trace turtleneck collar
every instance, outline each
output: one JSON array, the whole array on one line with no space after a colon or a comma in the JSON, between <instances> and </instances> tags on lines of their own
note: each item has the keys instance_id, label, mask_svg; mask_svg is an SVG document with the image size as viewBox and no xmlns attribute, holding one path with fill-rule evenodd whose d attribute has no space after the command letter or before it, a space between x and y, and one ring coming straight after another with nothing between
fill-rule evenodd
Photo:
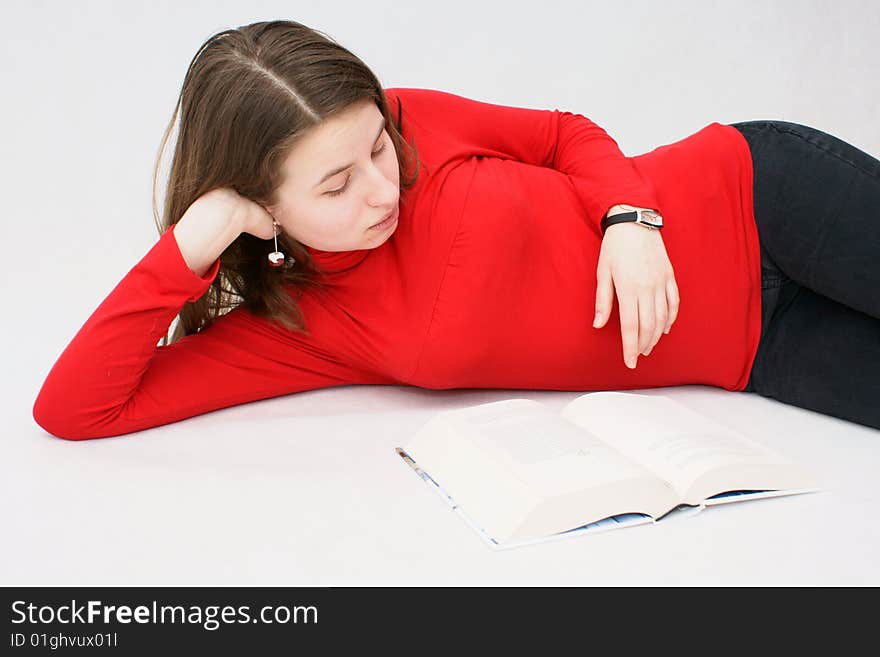
<instances>
[{"instance_id":1,"label":"turtleneck collar","mask_svg":"<svg viewBox=\"0 0 880 657\"><path fill-rule=\"evenodd\" d=\"M330 274L340 273L352 269L361 263L369 254L374 249L365 249L346 251L324 251L305 245L304 246L314 261L316 267L325 273Z\"/></svg>"}]
</instances>

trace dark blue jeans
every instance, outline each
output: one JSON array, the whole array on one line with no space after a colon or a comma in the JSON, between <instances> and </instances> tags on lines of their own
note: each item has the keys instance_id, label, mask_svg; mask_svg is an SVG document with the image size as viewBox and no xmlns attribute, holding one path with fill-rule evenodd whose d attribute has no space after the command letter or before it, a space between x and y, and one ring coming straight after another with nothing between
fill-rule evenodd
<instances>
[{"instance_id":1,"label":"dark blue jeans","mask_svg":"<svg viewBox=\"0 0 880 657\"><path fill-rule=\"evenodd\" d=\"M871 427L880 429L880 161L839 138L810 127L785 121L763 120L730 124L743 134L751 149L754 171L754 209L761 251L762 289L762 328L758 350L745 391Z\"/></svg>"}]
</instances>

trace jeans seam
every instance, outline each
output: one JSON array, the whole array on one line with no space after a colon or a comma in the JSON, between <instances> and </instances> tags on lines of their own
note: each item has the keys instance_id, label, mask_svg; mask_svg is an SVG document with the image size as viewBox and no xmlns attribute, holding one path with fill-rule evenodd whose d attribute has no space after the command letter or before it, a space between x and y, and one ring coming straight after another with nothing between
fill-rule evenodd
<instances>
[{"instance_id":1,"label":"jeans seam","mask_svg":"<svg viewBox=\"0 0 880 657\"><path fill-rule=\"evenodd\" d=\"M786 281L791 279L787 277L783 278L775 275L762 275L762 289L771 289L778 288L785 284Z\"/></svg>"},{"instance_id":2,"label":"jeans seam","mask_svg":"<svg viewBox=\"0 0 880 657\"><path fill-rule=\"evenodd\" d=\"M820 150L851 166L858 171L876 180L880 180L880 176L871 171L864 169L859 165L836 152L794 130L779 126L773 123L766 123L767 126L778 132L791 134L812 145Z\"/></svg>"}]
</instances>

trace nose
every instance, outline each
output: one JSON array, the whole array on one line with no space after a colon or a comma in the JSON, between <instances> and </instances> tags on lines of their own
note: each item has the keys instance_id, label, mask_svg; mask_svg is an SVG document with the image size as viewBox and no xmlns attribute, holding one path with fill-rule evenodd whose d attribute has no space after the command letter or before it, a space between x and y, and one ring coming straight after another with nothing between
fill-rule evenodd
<instances>
[{"instance_id":1,"label":"nose","mask_svg":"<svg viewBox=\"0 0 880 657\"><path fill-rule=\"evenodd\" d=\"M371 200L371 205L378 206L391 207L396 204L399 194L398 186L394 181L390 179L377 167L373 167L373 180L370 188L371 192L369 196Z\"/></svg>"}]
</instances>

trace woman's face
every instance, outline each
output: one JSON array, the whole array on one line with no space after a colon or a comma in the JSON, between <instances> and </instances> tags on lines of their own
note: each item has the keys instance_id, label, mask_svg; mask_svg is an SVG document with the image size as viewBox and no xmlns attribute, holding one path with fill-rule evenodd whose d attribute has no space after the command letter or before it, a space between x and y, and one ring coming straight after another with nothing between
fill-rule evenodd
<instances>
[{"instance_id":1,"label":"woman's face","mask_svg":"<svg viewBox=\"0 0 880 657\"><path fill-rule=\"evenodd\" d=\"M323 122L304 135L288 155L282 166L283 182L278 191L278 204L266 208L286 233L307 246L324 251L342 251L374 248L384 243L397 227L399 192L399 167L394 146L386 130L383 115L373 101L365 100L352 105L343 112ZM395 218L389 226L382 228L371 228L391 211Z\"/></svg>"}]
</instances>

